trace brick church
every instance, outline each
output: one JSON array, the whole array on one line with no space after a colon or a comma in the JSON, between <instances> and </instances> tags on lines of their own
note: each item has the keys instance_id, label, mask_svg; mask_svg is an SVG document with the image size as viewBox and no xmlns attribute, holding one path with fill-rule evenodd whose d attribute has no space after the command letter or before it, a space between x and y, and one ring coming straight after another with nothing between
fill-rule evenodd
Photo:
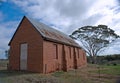
<instances>
[{"instance_id":1,"label":"brick church","mask_svg":"<svg viewBox=\"0 0 120 83\"><path fill-rule=\"evenodd\" d=\"M22 70L34 72L44 73L48 73L60 70L67 71L72 69L76 69L81 67L86 66L87 62L86 58L86 54L84 50L72 39L67 35L42 23L28 17L24 16L18 27L9 43L10 48L9 67L10 70Z\"/></svg>"}]
</instances>

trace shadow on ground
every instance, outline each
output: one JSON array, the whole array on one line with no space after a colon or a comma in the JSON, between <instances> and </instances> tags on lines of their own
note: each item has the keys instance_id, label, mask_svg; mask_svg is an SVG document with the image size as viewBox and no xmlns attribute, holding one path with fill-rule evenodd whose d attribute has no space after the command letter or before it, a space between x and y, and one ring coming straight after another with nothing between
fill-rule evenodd
<instances>
[{"instance_id":1,"label":"shadow on ground","mask_svg":"<svg viewBox=\"0 0 120 83\"><path fill-rule=\"evenodd\" d=\"M0 78L2 78L14 76L24 75L25 73L25 75L28 74L33 74L31 72L21 71L17 71L5 70L0 70Z\"/></svg>"}]
</instances>

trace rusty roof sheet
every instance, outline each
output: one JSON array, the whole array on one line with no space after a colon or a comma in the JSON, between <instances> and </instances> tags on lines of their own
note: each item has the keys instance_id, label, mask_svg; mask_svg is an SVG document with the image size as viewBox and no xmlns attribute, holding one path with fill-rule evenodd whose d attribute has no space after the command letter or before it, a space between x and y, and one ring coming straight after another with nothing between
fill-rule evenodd
<instances>
[{"instance_id":1,"label":"rusty roof sheet","mask_svg":"<svg viewBox=\"0 0 120 83\"><path fill-rule=\"evenodd\" d=\"M43 37L48 40L55 42L62 43L77 47L80 47L78 43L77 43L71 38L67 35L62 32L59 31L53 28L49 27L49 26L35 20L27 17L27 18L32 24L40 33L42 36Z\"/></svg>"}]
</instances>

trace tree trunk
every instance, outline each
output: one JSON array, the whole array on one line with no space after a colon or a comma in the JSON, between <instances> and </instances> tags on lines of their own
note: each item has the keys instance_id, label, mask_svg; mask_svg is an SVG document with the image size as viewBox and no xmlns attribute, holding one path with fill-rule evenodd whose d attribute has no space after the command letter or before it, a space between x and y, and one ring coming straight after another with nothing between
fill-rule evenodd
<instances>
[{"instance_id":1,"label":"tree trunk","mask_svg":"<svg viewBox=\"0 0 120 83\"><path fill-rule=\"evenodd\" d=\"M97 63L96 58L96 56L91 56L90 54L90 60L92 64L96 64Z\"/></svg>"}]
</instances>

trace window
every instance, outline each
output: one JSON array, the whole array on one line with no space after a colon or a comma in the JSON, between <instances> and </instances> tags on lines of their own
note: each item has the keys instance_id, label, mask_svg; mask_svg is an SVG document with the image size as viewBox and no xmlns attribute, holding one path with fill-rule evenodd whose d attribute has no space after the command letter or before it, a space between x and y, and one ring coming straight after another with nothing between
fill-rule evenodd
<instances>
[{"instance_id":1,"label":"window","mask_svg":"<svg viewBox=\"0 0 120 83\"><path fill-rule=\"evenodd\" d=\"M83 60L85 60L85 53L83 53Z\"/></svg>"},{"instance_id":2,"label":"window","mask_svg":"<svg viewBox=\"0 0 120 83\"><path fill-rule=\"evenodd\" d=\"M79 48L77 49L78 51L78 59L79 57Z\"/></svg>"},{"instance_id":3,"label":"window","mask_svg":"<svg viewBox=\"0 0 120 83\"><path fill-rule=\"evenodd\" d=\"M45 73L47 73L47 64L45 64Z\"/></svg>"},{"instance_id":4,"label":"window","mask_svg":"<svg viewBox=\"0 0 120 83\"><path fill-rule=\"evenodd\" d=\"M58 48L57 44L54 44L55 50L55 55L54 53L55 59L58 59Z\"/></svg>"},{"instance_id":5,"label":"window","mask_svg":"<svg viewBox=\"0 0 120 83\"><path fill-rule=\"evenodd\" d=\"M69 52L70 58L71 60L71 47L69 47Z\"/></svg>"}]
</instances>

